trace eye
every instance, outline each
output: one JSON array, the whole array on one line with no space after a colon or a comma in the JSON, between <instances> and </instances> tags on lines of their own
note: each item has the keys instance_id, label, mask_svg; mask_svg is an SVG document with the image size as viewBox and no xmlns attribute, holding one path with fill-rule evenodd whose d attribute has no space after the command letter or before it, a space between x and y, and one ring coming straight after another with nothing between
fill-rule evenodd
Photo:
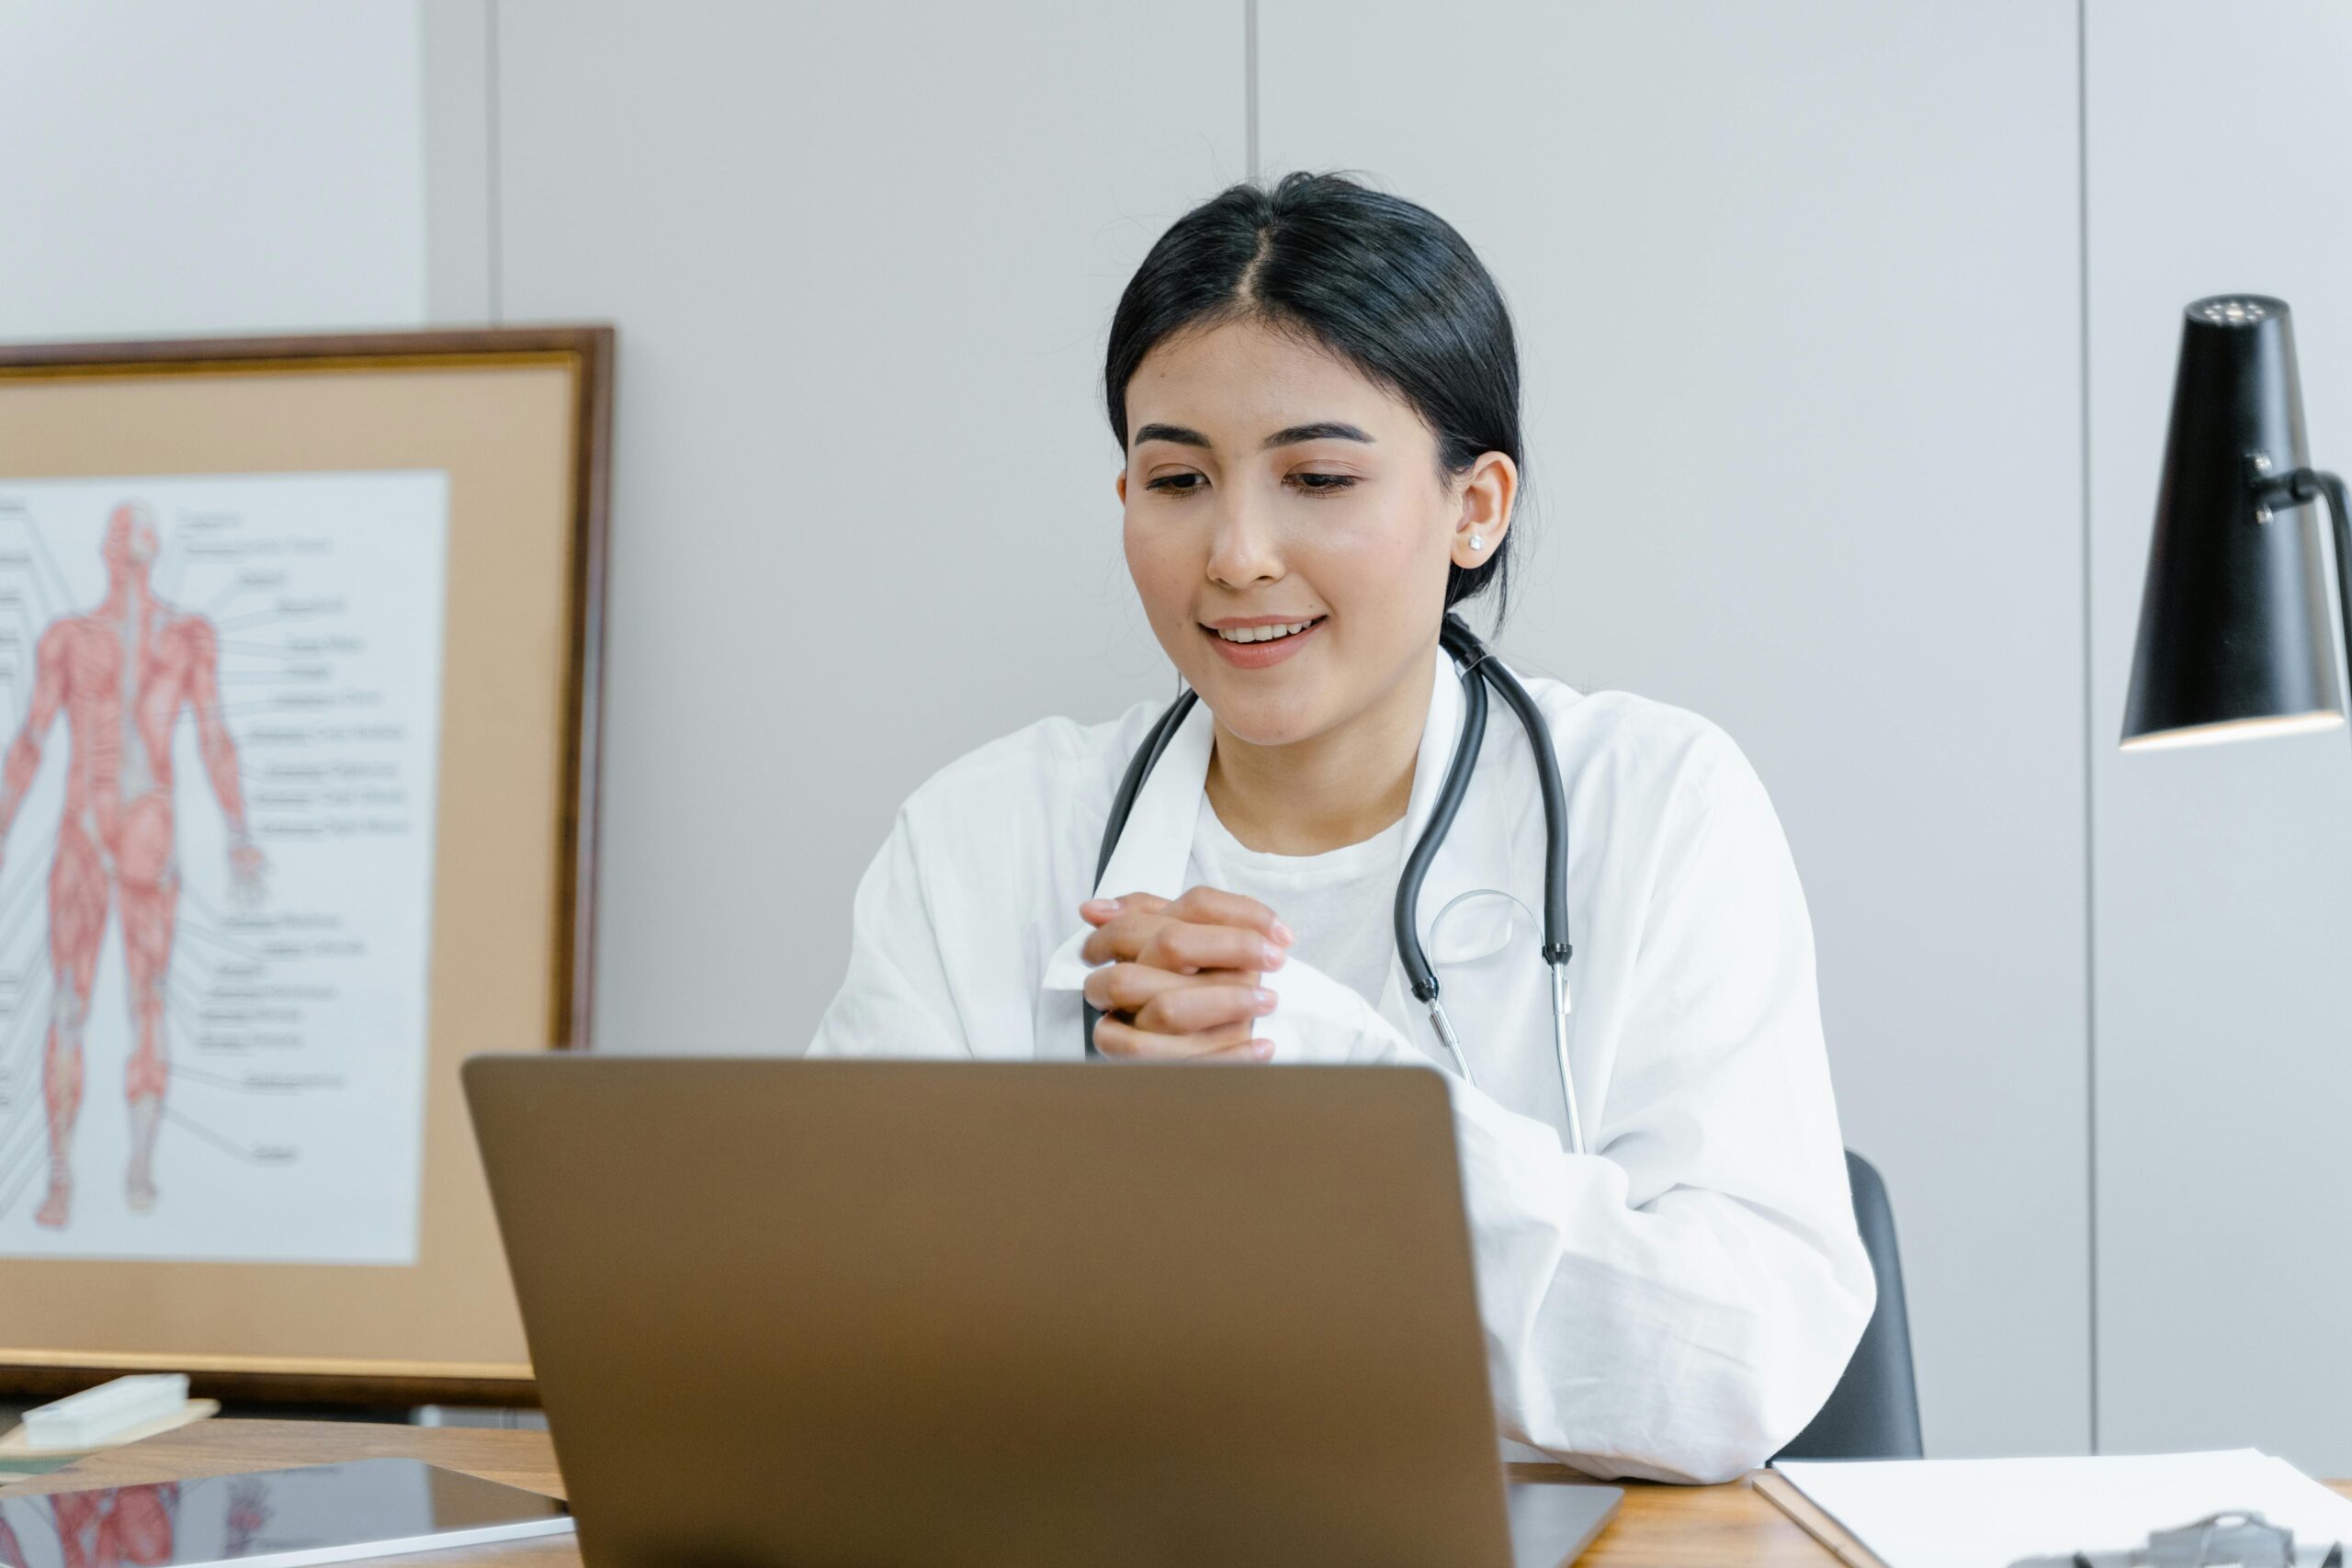
<instances>
[{"instance_id":1,"label":"eye","mask_svg":"<svg viewBox=\"0 0 2352 1568\"><path fill-rule=\"evenodd\" d=\"M1302 473L1293 477L1307 493L1321 494L1335 493L1353 487L1357 481L1355 476L1321 473Z\"/></svg>"},{"instance_id":2,"label":"eye","mask_svg":"<svg viewBox=\"0 0 2352 1568\"><path fill-rule=\"evenodd\" d=\"M1158 478L1148 482L1146 489L1178 495L1191 493L1202 486L1193 483L1177 484L1178 480L1199 480L1204 477L1194 472L1186 471Z\"/></svg>"}]
</instances>

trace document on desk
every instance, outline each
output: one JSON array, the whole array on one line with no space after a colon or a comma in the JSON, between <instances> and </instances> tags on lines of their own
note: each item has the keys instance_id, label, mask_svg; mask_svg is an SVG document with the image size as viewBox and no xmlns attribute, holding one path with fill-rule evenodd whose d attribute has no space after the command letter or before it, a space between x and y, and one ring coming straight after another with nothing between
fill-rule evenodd
<instances>
[{"instance_id":1,"label":"document on desk","mask_svg":"<svg viewBox=\"0 0 2352 1568\"><path fill-rule=\"evenodd\" d=\"M2352 1501L2342 1498L2280 1460L2251 1450L2188 1454L2010 1460L1781 1462L1772 1467L1889 1568L1996 1568L2031 1557L2144 1547L2153 1530L2169 1529L2224 1511L2252 1510L2293 1531L2301 1547L2343 1541L2352 1553Z\"/></svg>"}]
</instances>

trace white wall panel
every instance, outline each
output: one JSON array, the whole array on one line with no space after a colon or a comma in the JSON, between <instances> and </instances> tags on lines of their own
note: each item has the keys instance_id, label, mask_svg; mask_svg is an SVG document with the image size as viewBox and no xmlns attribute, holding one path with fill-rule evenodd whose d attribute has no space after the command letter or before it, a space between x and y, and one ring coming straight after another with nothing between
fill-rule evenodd
<instances>
[{"instance_id":1,"label":"white wall panel","mask_svg":"<svg viewBox=\"0 0 2352 1568\"><path fill-rule=\"evenodd\" d=\"M2251 1445L2280 1453L2319 1475L2352 1475L2352 1343L2344 1331L2352 1289L2352 1164L2342 1154L2352 1071L2352 762L2344 731L2171 753L2117 752L2185 305L2202 295L2240 289L2278 295L2293 308L2313 461L2341 472L2352 464L2352 155L2343 102L2352 73L2352 9L2320 0L2093 0L2086 16L2092 450L2098 1257L2102 1446L2118 1450Z\"/></svg>"},{"instance_id":2,"label":"white wall panel","mask_svg":"<svg viewBox=\"0 0 2352 1568\"><path fill-rule=\"evenodd\" d=\"M1183 209L1244 173L1244 10L1231 0L1129 7L1062 0L986 6L667 6L504 0L497 6L496 140L503 318L611 320L619 325L598 982L600 1037L621 1049L798 1048L843 973L851 892L907 791L966 749L1052 712L1102 717L1172 680L1133 602L1119 547L1118 455L1098 394L1103 338L1117 294L1153 238Z\"/></svg>"},{"instance_id":3,"label":"white wall panel","mask_svg":"<svg viewBox=\"0 0 2352 1568\"><path fill-rule=\"evenodd\" d=\"M1826 1021L1848 1139L1885 1171L1903 1238L1928 1444L1939 1455L2083 1449L2088 1439L2082 556L2075 8L2051 0L1928 6L1839 0L1776 5L1261 0L1263 168L1357 167L1455 223L1498 276L1522 332L1540 558L1503 639L1510 652L1583 688L1624 688L1693 708L1722 723L1755 761L1788 829L1817 929Z\"/></svg>"},{"instance_id":4,"label":"white wall panel","mask_svg":"<svg viewBox=\"0 0 2352 1568\"><path fill-rule=\"evenodd\" d=\"M90 0L85 4L0 4L0 337L65 339L416 325L424 316L424 148L418 0L212 0L195 7Z\"/></svg>"}]
</instances>

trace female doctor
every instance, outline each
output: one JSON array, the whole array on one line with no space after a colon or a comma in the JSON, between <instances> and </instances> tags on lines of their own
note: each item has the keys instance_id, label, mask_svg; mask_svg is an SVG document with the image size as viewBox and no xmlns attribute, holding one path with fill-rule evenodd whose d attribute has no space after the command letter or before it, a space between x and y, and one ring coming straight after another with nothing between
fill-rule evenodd
<instances>
[{"instance_id":1,"label":"female doctor","mask_svg":"<svg viewBox=\"0 0 2352 1568\"><path fill-rule=\"evenodd\" d=\"M1499 1429L1509 1444L1597 1475L1721 1482L1765 1461L1814 1416L1843 1370L1874 1303L1873 1278L1853 1221L1822 1036L1809 918L1784 837L1757 774L1724 731L1684 709L1526 677L1551 737L1566 806L1571 1003L1564 1086L1542 935L1547 822L1528 731L1498 702L1454 821L1430 864L1415 917L1461 1055L1410 994L1391 920L1402 863L1433 811L1464 716L1464 686L1439 634L1447 609L1505 584L1522 465L1514 333L1494 282L1455 230L1422 208L1335 176L1292 174L1272 190L1237 185L1182 218L1155 245L1123 295L1110 331L1105 384L1128 566L1155 637L1198 698L1144 779L1099 886L1096 857L1120 780L1163 709L1153 700L1095 726L1049 717L954 761L913 793L856 890L850 964L810 1053L1067 1059L1084 1054L1087 1003L1101 1010L1094 1045L1112 1059L1431 1063L1448 1070Z\"/></svg>"}]
</instances>

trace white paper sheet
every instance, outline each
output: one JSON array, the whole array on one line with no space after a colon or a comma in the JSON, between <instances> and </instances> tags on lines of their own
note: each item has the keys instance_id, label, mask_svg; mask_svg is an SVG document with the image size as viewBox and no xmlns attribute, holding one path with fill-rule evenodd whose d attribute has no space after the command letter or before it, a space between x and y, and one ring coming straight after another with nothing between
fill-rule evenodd
<instances>
[{"instance_id":1,"label":"white paper sheet","mask_svg":"<svg viewBox=\"0 0 2352 1568\"><path fill-rule=\"evenodd\" d=\"M15 803L0 843L0 1256L409 1264L417 1249L449 479L440 470L0 480L0 804Z\"/></svg>"},{"instance_id":2,"label":"white paper sheet","mask_svg":"<svg viewBox=\"0 0 2352 1568\"><path fill-rule=\"evenodd\" d=\"M2352 1505L2277 1458L2245 1450L2160 1456L1907 1461L1789 1461L1773 1466L1892 1568L2003 1568L2023 1558L2081 1551L2106 1551L2145 1545L2152 1529L2169 1529L2224 1510L2253 1510L2294 1531L2301 1545L2344 1540L2352 1551Z\"/></svg>"}]
</instances>

